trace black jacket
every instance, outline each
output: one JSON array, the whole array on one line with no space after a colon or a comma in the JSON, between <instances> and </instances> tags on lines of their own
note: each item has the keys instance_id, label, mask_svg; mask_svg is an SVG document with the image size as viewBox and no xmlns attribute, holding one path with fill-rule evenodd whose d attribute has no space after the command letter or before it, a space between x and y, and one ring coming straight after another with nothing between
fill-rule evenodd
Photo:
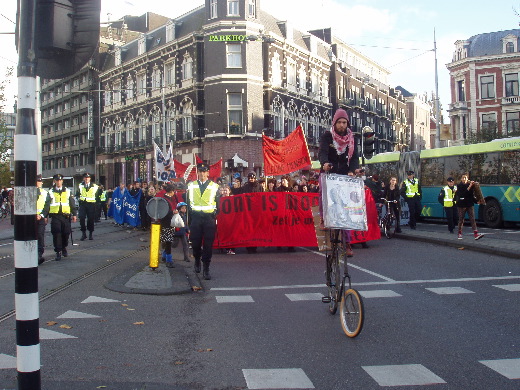
<instances>
[{"instance_id":1,"label":"black jacket","mask_svg":"<svg viewBox=\"0 0 520 390\"><path fill-rule=\"evenodd\" d=\"M468 188L470 184L469 182L465 184L461 182L457 186L457 191L455 195L456 206L461 208L472 207L476 203L472 186L469 190Z\"/></svg>"},{"instance_id":2,"label":"black jacket","mask_svg":"<svg viewBox=\"0 0 520 390\"><path fill-rule=\"evenodd\" d=\"M320 138L319 147L319 153L318 158L322 167L327 162L333 165L330 172L339 174L346 175L350 172L354 173L355 170L359 168L359 158L356 144L354 144L354 151L350 160L348 160L348 147L343 154L338 155L336 150L333 145L332 133L329 130L324 132Z\"/></svg>"}]
</instances>

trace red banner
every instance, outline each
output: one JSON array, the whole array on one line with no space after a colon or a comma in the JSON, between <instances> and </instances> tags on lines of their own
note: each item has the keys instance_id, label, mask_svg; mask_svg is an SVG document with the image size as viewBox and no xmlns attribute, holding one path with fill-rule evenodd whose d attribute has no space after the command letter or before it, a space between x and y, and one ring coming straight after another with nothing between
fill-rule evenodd
<instances>
[{"instance_id":1,"label":"red banner","mask_svg":"<svg viewBox=\"0 0 520 390\"><path fill-rule=\"evenodd\" d=\"M289 136L282 140L277 141L262 134L263 144L264 170L265 175L281 175L290 173L311 165L311 161L302 128L299 125Z\"/></svg>"},{"instance_id":2,"label":"red banner","mask_svg":"<svg viewBox=\"0 0 520 390\"><path fill-rule=\"evenodd\" d=\"M367 213L367 217L368 231L351 231L351 243L356 243L365 242L371 240L378 240L381 236L380 228L378 224L378 219L376 206L372 194L371 190L365 187L365 200Z\"/></svg>"},{"instance_id":3,"label":"red banner","mask_svg":"<svg viewBox=\"0 0 520 390\"><path fill-rule=\"evenodd\" d=\"M319 193L308 193L260 192L224 197L220 199L220 209L217 219L217 233L215 239L214 248L232 248L252 246L293 246L318 247L316 232L311 207L317 208L319 197ZM351 243L380 239L380 231L377 221L377 211L370 190L366 190L366 196L368 227L368 231L351 231Z\"/></svg>"},{"instance_id":4,"label":"red banner","mask_svg":"<svg viewBox=\"0 0 520 390\"><path fill-rule=\"evenodd\" d=\"M318 194L308 193L259 192L225 197L221 198L219 212L217 219L217 233L214 246L222 248L231 248L253 246L293 246L316 247L317 243L311 207L316 205L319 200Z\"/></svg>"},{"instance_id":5,"label":"red banner","mask_svg":"<svg viewBox=\"0 0 520 390\"><path fill-rule=\"evenodd\" d=\"M196 153L195 156L196 164L200 164L204 162L203 161Z\"/></svg>"}]
</instances>

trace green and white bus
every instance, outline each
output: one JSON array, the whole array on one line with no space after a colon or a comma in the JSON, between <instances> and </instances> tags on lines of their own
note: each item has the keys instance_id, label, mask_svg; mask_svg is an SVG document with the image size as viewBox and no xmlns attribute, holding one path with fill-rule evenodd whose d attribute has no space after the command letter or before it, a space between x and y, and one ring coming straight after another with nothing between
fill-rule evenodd
<instances>
[{"instance_id":1,"label":"green and white bus","mask_svg":"<svg viewBox=\"0 0 520 390\"><path fill-rule=\"evenodd\" d=\"M470 180L478 181L486 202L485 206L475 205L477 219L482 221L489 227L501 227L504 222L513 223L520 223L520 137L493 140L492 142L425 150L405 153L393 152L376 155L366 162L367 175L378 173L386 185L391 175L397 175L400 184L406 177L405 172L410 169L415 171L421 183L422 189L422 216L428 218L444 218L444 211L442 206L437 200L440 190L446 183L446 179L451 176L458 183L463 173L469 173Z\"/></svg>"}]
</instances>

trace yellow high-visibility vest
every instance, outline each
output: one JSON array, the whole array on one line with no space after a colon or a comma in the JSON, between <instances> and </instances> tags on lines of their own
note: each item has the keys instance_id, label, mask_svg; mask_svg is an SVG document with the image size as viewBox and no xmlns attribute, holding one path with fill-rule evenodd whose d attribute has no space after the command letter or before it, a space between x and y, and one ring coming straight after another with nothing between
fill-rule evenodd
<instances>
[{"instance_id":1,"label":"yellow high-visibility vest","mask_svg":"<svg viewBox=\"0 0 520 390\"><path fill-rule=\"evenodd\" d=\"M406 187L406 196L408 197L412 197L416 195L420 195L418 187L419 185L418 180L414 180L416 181L413 183L408 179L407 178L404 182L404 183Z\"/></svg>"},{"instance_id":2,"label":"yellow high-visibility vest","mask_svg":"<svg viewBox=\"0 0 520 390\"><path fill-rule=\"evenodd\" d=\"M199 186L198 181L193 181L188 186L188 196L190 203L190 207L192 211L202 212L207 213L211 213L215 212L217 207L216 202L216 196L218 192L218 186L215 182L210 182L204 192L201 194Z\"/></svg>"},{"instance_id":3,"label":"yellow high-visibility vest","mask_svg":"<svg viewBox=\"0 0 520 390\"><path fill-rule=\"evenodd\" d=\"M47 197L48 193L46 190L42 189L40 189L40 195L38 196L37 203L37 214L41 214L43 211Z\"/></svg>"},{"instance_id":4,"label":"yellow high-visibility vest","mask_svg":"<svg viewBox=\"0 0 520 390\"><path fill-rule=\"evenodd\" d=\"M95 197L98 190L98 186L95 184L91 184L91 185L88 191L86 189L83 183L80 183L79 186L80 191L80 195L79 200L81 201L85 201L91 203L95 202L96 198Z\"/></svg>"},{"instance_id":5,"label":"yellow high-visibility vest","mask_svg":"<svg viewBox=\"0 0 520 390\"><path fill-rule=\"evenodd\" d=\"M52 214L58 214L60 209L61 204L61 210L63 214L71 214L71 210L69 200L71 195L71 191L67 188L63 191L61 193L55 192L53 187L49 192L51 197L51 201L49 213Z\"/></svg>"},{"instance_id":6,"label":"yellow high-visibility vest","mask_svg":"<svg viewBox=\"0 0 520 390\"><path fill-rule=\"evenodd\" d=\"M453 207L454 203L454 195L458 187L454 186L453 190L448 186L446 186L442 189L444 189L444 207Z\"/></svg>"},{"instance_id":7,"label":"yellow high-visibility vest","mask_svg":"<svg viewBox=\"0 0 520 390\"><path fill-rule=\"evenodd\" d=\"M100 198L101 202L105 202L106 200L106 191L103 191L101 195L100 194Z\"/></svg>"}]
</instances>

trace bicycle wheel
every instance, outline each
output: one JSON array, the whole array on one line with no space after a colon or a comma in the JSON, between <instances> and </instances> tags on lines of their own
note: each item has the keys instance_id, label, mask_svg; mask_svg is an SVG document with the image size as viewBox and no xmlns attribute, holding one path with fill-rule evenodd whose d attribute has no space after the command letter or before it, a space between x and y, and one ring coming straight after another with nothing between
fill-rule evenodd
<instances>
[{"instance_id":1,"label":"bicycle wheel","mask_svg":"<svg viewBox=\"0 0 520 390\"><path fill-rule=\"evenodd\" d=\"M332 249L331 254L327 256L327 279L328 293L330 298L329 307L329 312L333 315L336 313L338 305L339 299L339 291L341 282L339 258L340 254L340 246L338 240L338 234L331 231L331 237Z\"/></svg>"},{"instance_id":2,"label":"bicycle wheel","mask_svg":"<svg viewBox=\"0 0 520 390\"><path fill-rule=\"evenodd\" d=\"M395 218L392 214L388 214L386 217L384 228L384 232L385 236L389 239L391 239L395 233L395 230L397 225L395 219Z\"/></svg>"},{"instance_id":3,"label":"bicycle wheel","mask_svg":"<svg viewBox=\"0 0 520 390\"><path fill-rule=\"evenodd\" d=\"M340 306L340 319L343 330L348 337L352 338L357 336L361 332L364 321L364 311L363 302L361 297L357 290L351 288L346 290L342 298Z\"/></svg>"}]
</instances>

